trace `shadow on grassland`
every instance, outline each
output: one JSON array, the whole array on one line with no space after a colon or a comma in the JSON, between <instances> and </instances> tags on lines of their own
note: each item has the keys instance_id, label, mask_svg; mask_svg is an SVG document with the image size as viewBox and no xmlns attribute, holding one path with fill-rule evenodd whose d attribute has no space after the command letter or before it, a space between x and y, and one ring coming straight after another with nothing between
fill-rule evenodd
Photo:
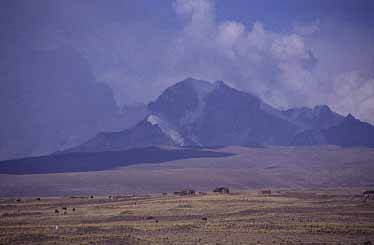
<instances>
[{"instance_id":1,"label":"shadow on grassland","mask_svg":"<svg viewBox=\"0 0 374 245\"><path fill-rule=\"evenodd\" d=\"M63 154L55 154L44 156L19 159L9 160L0 162L0 174L41 174L54 173L77 172L99 171L112 169L125 166L143 163L159 163L168 161L193 158L225 157L235 155L229 153L192 149L164 149L156 147L148 147L144 148L137 148L121 151L94 152L90 153L83 152L79 152Z\"/></svg>"}]
</instances>

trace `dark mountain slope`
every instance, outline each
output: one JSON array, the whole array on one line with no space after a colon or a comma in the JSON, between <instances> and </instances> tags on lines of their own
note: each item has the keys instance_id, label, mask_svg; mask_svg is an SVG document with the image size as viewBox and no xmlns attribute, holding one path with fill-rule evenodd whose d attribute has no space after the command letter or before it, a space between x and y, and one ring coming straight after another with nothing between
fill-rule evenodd
<instances>
[{"instance_id":1,"label":"dark mountain slope","mask_svg":"<svg viewBox=\"0 0 374 245\"><path fill-rule=\"evenodd\" d=\"M78 146L63 152L63 153L70 152L88 152L111 151L122 150L135 147L157 146L166 145L175 145L175 143L166 135L162 132L160 128L155 125L153 125L146 120L143 120L134 127L133 128L118 132L104 132L100 133L93 138L86 142Z\"/></svg>"},{"instance_id":2,"label":"dark mountain slope","mask_svg":"<svg viewBox=\"0 0 374 245\"><path fill-rule=\"evenodd\" d=\"M344 147L353 147L357 146L374 147L374 127L368 123L360 121L350 114L343 119L340 123L334 126L325 129L319 130L308 130L303 132L296 135L294 139L293 144L298 145L312 145L327 144L336 145Z\"/></svg>"},{"instance_id":3,"label":"dark mountain slope","mask_svg":"<svg viewBox=\"0 0 374 245\"><path fill-rule=\"evenodd\" d=\"M345 147L360 146L374 147L374 127L368 123L359 120L354 118L350 113L341 123L336 126L323 130L323 133L326 138L328 143Z\"/></svg>"},{"instance_id":4,"label":"dark mountain slope","mask_svg":"<svg viewBox=\"0 0 374 245\"><path fill-rule=\"evenodd\" d=\"M294 108L284 111L284 115L291 121L300 127L300 129L306 130L311 129L318 130L328 128L336 125L340 123L344 118L344 117L334 112L326 105L320 105L313 108L302 107L300 108Z\"/></svg>"},{"instance_id":5,"label":"dark mountain slope","mask_svg":"<svg viewBox=\"0 0 374 245\"><path fill-rule=\"evenodd\" d=\"M207 94L214 90L215 86L211 83L205 81L197 80L190 78L188 78L180 82L179 82L172 86L167 88L154 102L149 103L148 110L152 113L161 117L162 117L172 124L180 126L194 121L196 116L201 112L201 110L204 106L204 99Z\"/></svg>"},{"instance_id":6,"label":"dark mountain slope","mask_svg":"<svg viewBox=\"0 0 374 245\"><path fill-rule=\"evenodd\" d=\"M190 133L196 135L201 145L245 145L250 143L269 144L288 144L293 134L297 129L295 125L263 109L262 105L263 103L259 98L244 92L228 87L225 83L220 82L215 84L215 89L205 97L205 106L201 115L191 126Z\"/></svg>"}]
</instances>

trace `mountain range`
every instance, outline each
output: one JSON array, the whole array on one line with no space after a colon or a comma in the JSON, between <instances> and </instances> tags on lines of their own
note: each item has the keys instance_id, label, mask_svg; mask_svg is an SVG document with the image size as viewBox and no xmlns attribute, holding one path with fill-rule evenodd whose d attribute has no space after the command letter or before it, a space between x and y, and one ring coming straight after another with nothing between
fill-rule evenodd
<instances>
[{"instance_id":1,"label":"mountain range","mask_svg":"<svg viewBox=\"0 0 374 245\"><path fill-rule=\"evenodd\" d=\"M147 105L147 116L133 127L121 131L100 133L86 142L62 152L93 152L121 150L137 147L158 146L163 145L185 147L208 147L234 145L259 147L269 145L287 146L314 145L320 145L329 144L344 147L374 147L374 127L368 123L358 120L350 114L345 117L333 111L326 105L319 105L312 108L294 108L286 110L280 110L271 106L255 95L235 89L220 81L213 83L192 78L188 78L169 87L154 101Z\"/></svg>"}]
</instances>

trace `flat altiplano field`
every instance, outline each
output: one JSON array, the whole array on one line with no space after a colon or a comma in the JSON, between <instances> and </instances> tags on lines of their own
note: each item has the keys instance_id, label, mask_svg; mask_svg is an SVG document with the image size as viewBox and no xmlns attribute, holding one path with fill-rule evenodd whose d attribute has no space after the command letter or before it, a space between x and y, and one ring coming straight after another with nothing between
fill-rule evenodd
<instances>
[{"instance_id":1,"label":"flat altiplano field","mask_svg":"<svg viewBox=\"0 0 374 245\"><path fill-rule=\"evenodd\" d=\"M363 244L369 241L374 242L374 200L364 201L360 189L330 189L310 190L273 190L271 195L261 194L257 191L242 191L229 194L201 193L191 196L177 196L171 193L165 194L122 196L67 197L25 198L0 198L0 244L303 244Z\"/></svg>"},{"instance_id":2,"label":"flat altiplano field","mask_svg":"<svg viewBox=\"0 0 374 245\"><path fill-rule=\"evenodd\" d=\"M0 197L40 196L101 195L109 195L113 193L136 193L141 194L171 192L185 188L189 188L204 191L209 191L218 186L226 186L232 189L243 189L241 190L268 188L321 188L361 187L365 189L374 186L374 148L340 148L331 146L317 147L278 147L252 148L234 146L216 149L216 151L233 154L227 157L213 157L184 159L158 163L137 164L101 171L75 172L39 174L0 174Z\"/></svg>"}]
</instances>

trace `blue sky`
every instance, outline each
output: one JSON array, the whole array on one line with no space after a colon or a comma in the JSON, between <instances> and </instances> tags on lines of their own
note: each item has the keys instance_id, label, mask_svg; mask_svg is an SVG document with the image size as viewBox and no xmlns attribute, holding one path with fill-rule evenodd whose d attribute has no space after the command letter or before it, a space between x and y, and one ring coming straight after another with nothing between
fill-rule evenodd
<instances>
[{"instance_id":1,"label":"blue sky","mask_svg":"<svg viewBox=\"0 0 374 245\"><path fill-rule=\"evenodd\" d=\"M351 22L360 25L370 27L373 23L372 11L374 10L374 5L373 1L367 0L348 1L346 0L317 0L309 1L289 0L285 1L267 0L263 0L247 1L240 0L236 1L217 1L217 11L218 15L221 20L232 18L234 15L237 21L246 21L251 22L261 20L265 22L269 25L278 28L283 29L283 26L287 26L291 25L296 21L313 21L314 19L321 18L323 19L328 18L334 19L337 21Z\"/></svg>"},{"instance_id":2,"label":"blue sky","mask_svg":"<svg viewBox=\"0 0 374 245\"><path fill-rule=\"evenodd\" d=\"M314 0L307 1L289 0L283 1L257 0L253 1L193 0L148 1L116 0L104 1L96 0L49 1L1 0L0 21L2 36L0 48L5 54L0 61L6 63L9 57L22 55L22 48L40 51L54 49L67 44L78 50L88 60L97 81L109 84L114 90L118 104L150 101L168 86L186 77L193 77L210 80L223 80L236 88L256 93L268 103L281 108L296 106L312 106L318 104L328 104L335 110L343 114L353 113L356 117L374 122L374 33L374 2L369 0Z\"/></svg>"}]
</instances>

